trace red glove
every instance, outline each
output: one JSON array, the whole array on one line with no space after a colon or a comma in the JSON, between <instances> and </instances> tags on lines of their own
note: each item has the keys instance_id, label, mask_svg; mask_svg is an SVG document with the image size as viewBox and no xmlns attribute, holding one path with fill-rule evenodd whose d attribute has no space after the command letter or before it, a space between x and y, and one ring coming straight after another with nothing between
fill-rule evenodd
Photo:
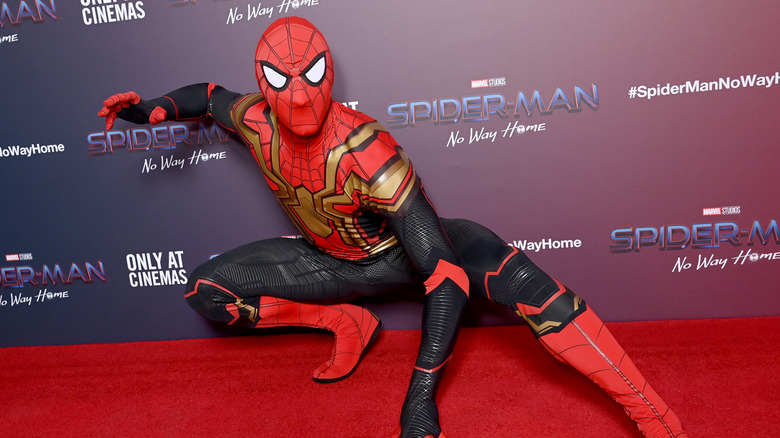
<instances>
[{"instance_id":1,"label":"red glove","mask_svg":"<svg viewBox=\"0 0 780 438\"><path fill-rule=\"evenodd\" d=\"M142 100L137 93L131 91L125 93L115 94L104 101L104 106L98 113L99 117L106 117L106 130L110 130L113 126L114 120L118 118L138 124L147 124L145 123L157 124L166 120L167 112L164 108L155 105L148 101Z\"/></svg>"}]
</instances>

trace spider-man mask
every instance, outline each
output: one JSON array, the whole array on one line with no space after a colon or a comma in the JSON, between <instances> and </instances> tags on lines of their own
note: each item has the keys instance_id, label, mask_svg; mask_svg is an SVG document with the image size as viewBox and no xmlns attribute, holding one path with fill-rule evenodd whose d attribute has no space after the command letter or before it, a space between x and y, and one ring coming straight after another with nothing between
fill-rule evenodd
<instances>
[{"instance_id":1,"label":"spider-man mask","mask_svg":"<svg viewBox=\"0 0 780 438\"><path fill-rule=\"evenodd\" d=\"M333 77L332 61L329 48L323 36L315 26L305 19L298 17L288 17L277 20L269 26L260 39L256 53L256 74L261 92L266 98L279 123L299 136L309 136L318 132L331 105Z\"/></svg>"}]
</instances>

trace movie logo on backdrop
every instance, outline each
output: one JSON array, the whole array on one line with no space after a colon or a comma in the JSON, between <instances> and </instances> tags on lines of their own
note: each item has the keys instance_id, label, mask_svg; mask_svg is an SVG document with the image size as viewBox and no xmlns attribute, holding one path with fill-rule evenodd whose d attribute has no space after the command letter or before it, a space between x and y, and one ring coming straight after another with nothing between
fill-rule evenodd
<instances>
[{"instance_id":1,"label":"movie logo on backdrop","mask_svg":"<svg viewBox=\"0 0 780 438\"><path fill-rule=\"evenodd\" d=\"M653 248L663 251L696 250L714 250L724 248L740 248L739 254L727 258L714 252L707 254L700 253L690 259L686 256L678 256L672 268L672 272L680 272L694 269L699 270L710 268L724 269L728 266L743 266L746 262L775 261L780 260L780 251L766 250L767 244L780 245L780 230L776 219L766 220L754 220L748 225L730 220L703 222L690 224L677 224L657 226L648 226L617 228L611 231L611 240L610 251L614 253L632 253ZM704 216L740 214L741 206L702 208Z\"/></svg>"},{"instance_id":2,"label":"movie logo on backdrop","mask_svg":"<svg viewBox=\"0 0 780 438\"><path fill-rule=\"evenodd\" d=\"M274 2L247 2L246 9L238 6L232 6L228 8L227 15L226 24L233 24L243 21L251 21L257 19L264 19L271 20L275 18L279 15L299 12L300 8L315 6L320 4L320 0L277 0ZM168 0L170 6L175 6L196 5L198 0Z\"/></svg>"},{"instance_id":3,"label":"movie logo on backdrop","mask_svg":"<svg viewBox=\"0 0 780 438\"><path fill-rule=\"evenodd\" d=\"M506 77L500 77L496 78L473 80L471 82L471 89L478 88L493 87L506 86Z\"/></svg>"},{"instance_id":4,"label":"movie logo on backdrop","mask_svg":"<svg viewBox=\"0 0 780 438\"><path fill-rule=\"evenodd\" d=\"M448 97L400 102L389 105L387 109L388 118L385 124L389 128L402 128L416 126L423 123L431 123L435 125L452 125L462 122L486 122L494 118L505 119L529 118L535 115L548 116L565 109L566 113L579 113L584 107L596 111L600 104L597 84L593 83L588 87L574 86L568 91L561 86L546 94L537 89L530 92L519 91L509 99L502 93L488 93L468 95L456 98ZM467 135L459 130L451 132L446 142L446 147L483 142L493 143L498 138L509 138L525 134L544 132L548 130L547 122L526 123L521 120L510 121L503 130L489 130L470 127ZM472 80L471 87L476 88L506 86L506 77L497 78Z\"/></svg>"},{"instance_id":5,"label":"movie logo on backdrop","mask_svg":"<svg viewBox=\"0 0 780 438\"><path fill-rule=\"evenodd\" d=\"M19 38L18 34L12 34L10 35L4 35L0 36L0 45L4 44L13 43L19 42Z\"/></svg>"},{"instance_id":6,"label":"movie logo on backdrop","mask_svg":"<svg viewBox=\"0 0 780 438\"><path fill-rule=\"evenodd\" d=\"M724 206L722 207L715 207L703 208L703 213L701 213L705 216L720 215L737 215L741 213L741 206Z\"/></svg>"},{"instance_id":7,"label":"movie logo on backdrop","mask_svg":"<svg viewBox=\"0 0 780 438\"><path fill-rule=\"evenodd\" d=\"M40 23L48 19L58 20L56 4L55 0L21 0L19 1L3 1L0 5L0 27L4 27L7 25L13 25L17 26L28 20L29 22Z\"/></svg>"},{"instance_id":8,"label":"movie logo on backdrop","mask_svg":"<svg viewBox=\"0 0 780 438\"><path fill-rule=\"evenodd\" d=\"M112 23L144 19L146 14L143 1L124 0L80 0L82 7L82 20L85 25L89 25Z\"/></svg>"},{"instance_id":9,"label":"movie logo on backdrop","mask_svg":"<svg viewBox=\"0 0 780 438\"><path fill-rule=\"evenodd\" d=\"M221 160L227 158L227 151L205 151L203 146L234 141L229 132L216 123L201 121L187 124L173 123L138 127L121 130L102 131L92 132L87 135L87 153L91 156L113 155L117 151L123 150L133 153L140 153L157 150L163 151L176 149L182 147L193 149L184 157L178 157L173 154L163 155L157 158L145 158L141 168L142 174L171 169L182 169L186 166L200 165L212 160Z\"/></svg>"},{"instance_id":10,"label":"movie logo on backdrop","mask_svg":"<svg viewBox=\"0 0 780 438\"><path fill-rule=\"evenodd\" d=\"M319 0L280 0L276 5L268 4L265 6L260 2L255 5L248 3L246 14L239 11L239 7L234 7L229 9L226 24L233 24L239 21L250 21L259 18L264 18L270 20L277 16L274 14L286 14L291 12L295 12L302 7L319 6Z\"/></svg>"},{"instance_id":11,"label":"movie logo on backdrop","mask_svg":"<svg viewBox=\"0 0 780 438\"><path fill-rule=\"evenodd\" d=\"M33 258L31 253L19 253L17 254L6 254L5 257L6 262L12 262L26 260L32 260Z\"/></svg>"},{"instance_id":12,"label":"movie logo on backdrop","mask_svg":"<svg viewBox=\"0 0 780 438\"><path fill-rule=\"evenodd\" d=\"M64 288L75 283L91 284L98 280L104 283L109 282L103 262L99 260L95 263L87 261L62 264L56 263L52 266L45 264L39 267L32 264L33 256L30 252L5 254L5 262L28 262L24 264L0 267L0 307L30 306L50 301L70 298L70 291ZM30 293L29 289L38 289Z\"/></svg>"},{"instance_id":13,"label":"movie logo on backdrop","mask_svg":"<svg viewBox=\"0 0 780 438\"><path fill-rule=\"evenodd\" d=\"M118 150L125 150L129 152L139 152L163 149L173 149L183 145L189 147L201 145L227 142L231 140L229 132L216 123L198 122L189 124L173 123L165 123L151 127L146 126L131 128L123 130L99 131L88 133L87 138L88 147L87 152L92 156L111 154Z\"/></svg>"}]
</instances>

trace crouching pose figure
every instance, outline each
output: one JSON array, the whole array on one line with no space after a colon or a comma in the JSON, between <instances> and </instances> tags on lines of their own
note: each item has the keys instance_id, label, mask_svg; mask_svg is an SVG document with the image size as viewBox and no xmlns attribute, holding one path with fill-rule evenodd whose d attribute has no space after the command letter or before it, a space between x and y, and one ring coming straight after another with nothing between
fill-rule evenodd
<instances>
[{"instance_id":1,"label":"crouching pose figure","mask_svg":"<svg viewBox=\"0 0 780 438\"><path fill-rule=\"evenodd\" d=\"M439 219L410 160L393 138L377 121L332 100L333 66L329 48L321 32L305 19L291 17L275 21L261 36L254 59L260 92L241 95L210 83L190 85L148 101L131 92L115 95L106 100L101 113L109 130L117 117L135 123L159 123L166 120L190 120L209 117L242 137L284 210L304 239L272 239L249 243L210 260L192 272L184 297L191 307L209 319L236 326L255 327L304 326L329 330L336 335L332 357L314 372L314 380L325 383L349 377L379 331L381 322L369 310L349 303L353 298L391 293L402 288L418 288L424 296L422 339L395 437L442 437L435 395L456 340L460 316L471 293L510 307L527 322L546 349L590 378L615 399L648 437L686 437L676 416L649 385L594 312L578 296L535 266L528 258L481 225L466 220Z\"/></svg>"}]
</instances>

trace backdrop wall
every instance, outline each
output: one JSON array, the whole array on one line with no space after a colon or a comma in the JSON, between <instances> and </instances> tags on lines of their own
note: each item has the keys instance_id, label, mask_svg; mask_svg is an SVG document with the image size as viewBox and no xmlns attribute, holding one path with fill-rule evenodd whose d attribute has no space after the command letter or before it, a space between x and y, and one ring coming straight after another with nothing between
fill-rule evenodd
<instances>
[{"instance_id":1,"label":"backdrop wall","mask_svg":"<svg viewBox=\"0 0 780 438\"><path fill-rule=\"evenodd\" d=\"M780 314L776 277L780 263L777 196L779 64L778 3L770 0L685 2L471 1L285 0L115 1L11 0L0 5L0 34L0 178L5 189L0 226L0 346L61 344L191 338L224 335L183 303L183 283L189 272L211 256L253 240L294 233L251 157L237 139L210 122L167 123L153 127L119 122L108 133L97 113L107 96L132 89L148 99L193 82L215 82L240 93L257 91L253 56L259 35L274 19L296 14L318 25L330 43L336 70L335 98L373 116L387 127L411 157L442 217L467 217L487 225L581 295L608 321L764 316ZM419 327L420 303L371 303L389 329ZM516 323L506 312L477 302L466 320L472 324Z\"/></svg>"}]
</instances>

